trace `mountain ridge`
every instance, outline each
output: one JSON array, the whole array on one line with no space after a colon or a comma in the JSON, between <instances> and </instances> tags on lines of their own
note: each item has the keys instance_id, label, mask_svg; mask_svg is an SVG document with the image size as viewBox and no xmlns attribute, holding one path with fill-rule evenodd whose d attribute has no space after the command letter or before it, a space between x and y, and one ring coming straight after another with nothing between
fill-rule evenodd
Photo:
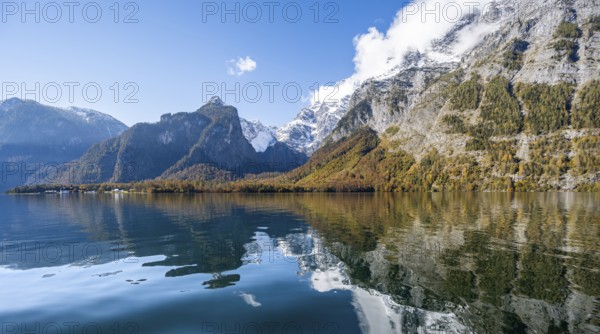
<instances>
[{"instance_id":1,"label":"mountain ridge","mask_svg":"<svg viewBox=\"0 0 600 334\"><path fill-rule=\"evenodd\" d=\"M214 98L196 111L162 115L157 123L138 123L118 137L105 141L94 146L75 162L75 170L69 179L63 178L60 182L75 183L129 182L154 179L163 180L230 180L240 178L247 174L259 174L267 172L284 172L305 163L305 156L290 149L284 144L274 142L264 149L257 151L247 139L241 125L247 121L240 119L236 108L225 104L218 98Z\"/></svg>"},{"instance_id":2,"label":"mountain ridge","mask_svg":"<svg viewBox=\"0 0 600 334\"><path fill-rule=\"evenodd\" d=\"M71 107L67 109L43 105L35 101L13 98L0 102L0 158L3 163L2 170L3 175L0 189L7 189L27 182L27 178L45 168L49 168L76 159L95 143L112 137L121 133L126 130L127 126L111 116L94 110Z\"/></svg>"},{"instance_id":3,"label":"mountain ridge","mask_svg":"<svg viewBox=\"0 0 600 334\"><path fill-rule=\"evenodd\" d=\"M229 125L213 124L214 131L204 133L201 141L162 178L169 179L173 174L202 178L202 169L213 175L220 173L209 168L222 164L232 174L232 161L239 157L249 166L255 167L256 161L278 163L281 155L294 162L294 150L312 157L307 164L285 175L263 180L241 181L240 189L288 189L412 191L472 190L507 191L554 190L587 190L600 188L600 73L600 5L595 2L533 1L536 6L528 12L519 7L524 1L489 1L485 11L476 10L442 29L415 47L410 44L386 59L377 74L369 77L360 76L358 65L356 74L339 82L339 93L334 99L314 100L310 107L303 108L294 120L277 130L272 138L274 129L260 130L261 125L229 116ZM216 150L217 142L207 146L208 137L218 137L227 144L238 143L234 151ZM262 130L268 135L260 143L250 144ZM213 99L208 105L226 108L220 99ZM212 122L223 115L204 115ZM112 181L127 180L113 177Z\"/></svg>"},{"instance_id":4,"label":"mountain ridge","mask_svg":"<svg viewBox=\"0 0 600 334\"><path fill-rule=\"evenodd\" d=\"M323 160L322 155L307 164L316 167L303 178L293 181L304 185L306 176L313 187L331 183L344 184L358 181L373 185L374 189L411 191L415 186L419 190L508 190L513 191L599 189L600 177L600 91L600 74L598 46L600 41L599 26L592 23L599 21L600 7L554 2L544 3L526 20L517 16L516 21L523 20L520 25L505 24L485 38L477 50L461 62L446 66L411 66L386 79L366 81L352 96L348 111L321 147L344 146L348 138L361 137L360 128L372 129L381 142L373 148L382 164L395 154L408 155L413 161L410 168L398 175L380 170L379 165L367 168L374 158L368 154L351 154L347 159L359 161L364 170L357 170L351 165L343 166L327 175L322 174L340 162ZM387 167L401 169L401 163ZM381 173L388 175L386 180L381 179ZM422 176L412 173L418 170Z\"/></svg>"}]
</instances>

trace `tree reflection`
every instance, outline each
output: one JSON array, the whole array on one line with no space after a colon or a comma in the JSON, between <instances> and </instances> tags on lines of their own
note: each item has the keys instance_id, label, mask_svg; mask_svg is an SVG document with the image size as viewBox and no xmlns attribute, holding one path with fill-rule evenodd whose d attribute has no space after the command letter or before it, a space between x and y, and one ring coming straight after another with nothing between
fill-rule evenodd
<instances>
[{"instance_id":1,"label":"tree reflection","mask_svg":"<svg viewBox=\"0 0 600 334\"><path fill-rule=\"evenodd\" d=\"M398 304L431 311L452 312L458 315L467 326L482 332L600 332L600 211L598 194L450 194L325 194L247 195L241 194L126 196L117 199L109 196L74 196L66 202L59 198L17 197L11 199L30 215L37 210L50 217L60 217L63 224L34 228L14 222L3 226L3 235L16 237L27 234L33 240L42 239L49 229L59 230L69 240L123 245L124 250L140 258L163 254L165 259L142 264L149 267L165 267L165 277L173 277L197 274L212 274L213 278L202 283L208 289L227 288L243 280L239 273L229 273L251 262L270 261L275 248L299 263L301 274L331 268L341 261L350 282L344 284L389 295ZM28 263L22 266L41 266L50 264Z\"/></svg>"}]
</instances>

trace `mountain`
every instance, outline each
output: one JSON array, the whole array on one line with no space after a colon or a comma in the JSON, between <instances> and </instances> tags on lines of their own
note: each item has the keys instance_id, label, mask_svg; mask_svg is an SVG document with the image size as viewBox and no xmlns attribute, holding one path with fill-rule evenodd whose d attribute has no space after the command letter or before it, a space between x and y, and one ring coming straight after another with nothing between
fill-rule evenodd
<instances>
[{"instance_id":1,"label":"mountain","mask_svg":"<svg viewBox=\"0 0 600 334\"><path fill-rule=\"evenodd\" d=\"M600 41L600 3L558 0L498 1L454 3L461 11L455 19L429 20L428 6L409 7L399 14L387 32L382 33L373 28L366 34L356 38L355 74L319 91L310 107L302 109L295 119L275 132L259 123L240 120L234 108L214 99L194 113L166 114L156 124L138 124L120 136L95 146L80 159L75 182L120 182L150 179L212 179L229 180L269 171L288 171L301 164L310 155L308 163L282 176L263 180L269 188L254 179L241 185L241 189L264 189L426 191L475 190L491 191L600 190Z\"/></svg>"},{"instance_id":2,"label":"mountain","mask_svg":"<svg viewBox=\"0 0 600 334\"><path fill-rule=\"evenodd\" d=\"M280 131L282 139L301 151L314 152L308 164L288 175L285 181L308 187L395 190L571 190L600 189L600 66L600 4L586 2L542 1L527 2L529 10L523 10L524 1L509 2L505 1L490 2L484 11L475 11L448 26L442 38L435 38L420 49L408 49L397 64L390 64L381 74L362 81L350 97L344 112L334 108L324 112L332 119L342 116L320 145L313 134L318 123L314 108L303 109L297 118Z\"/></svg>"},{"instance_id":3,"label":"mountain","mask_svg":"<svg viewBox=\"0 0 600 334\"><path fill-rule=\"evenodd\" d=\"M4 190L25 183L26 179L37 171L76 159L94 144L120 134L127 129L127 126L110 116L93 110L76 108L62 109L40 104L34 101L13 98L0 103L0 158L3 163L2 171L3 175L0 189Z\"/></svg>"},{"instance_id":4,"label":"mountain","mask_svg":"<svg viewBox=\"0 0 600 334\"><path fill-rule=\"evenodd\" d=\"M268 126L263 125L260 121L256 120L249 121L242 118L240 118L240 121L244 137L251 143L256 152L264 152L270 147L277 143L276 133L277 129L276 127Z\"/></svg>"},{"instance_id":5,"label":"mountain","mask_svg":"<svg viewBox=\"0 0 600 334\"><path fill-rule=\"evenodd\" d=\"M458 67L462 59L471 51L475 49L477 45L473 45L472 49L465 50L457 47L461 36L472 34L473 30L489 31L489 17L498 13L489 13L485 15L476 9L472 13L463 9L462 13L467 13L454 24L447 27L447 32L440 38L431 38L431 43L422 47L422 50L416 50L411 46L406 46L406 51L400 56L390 56L384 60L386 64L377 64L383 69L379 72L366 75L357 73L321 90L312 105L301 110L293 120L279 129L277 133L278 140L287 144L296 150L311 155L322 146L327 138L336 128L342 119L360 100L356 95L360 91L368 90L365 86L381 86L383 92L389 84L398 75L408 70L407 74L414 73L413 69L420 68L431 69L440 73L444 73L451 69ZM387 101L397 105L385 107L398 109L400 104L405 97L401 91L411 86L413 80L423 86L422 78L407 78L394 88L397 95L389 98L401 99L397 101ZM420 23L426 28L441 24L423 19ZM420 20L422 13L413 13ZM390 122L383 120L378 119L380 124ZM414 34L411 30L402 33ZM423 36L422 40L427 40L427 36ZM389 118L386 114L382 118ZM481 39L485 36L476 36Z\"/></svg>"},{"instance_id":6,"label":"mountain","mask_svg":"<svg viewBox=\"0 0 600 334\"><path fill-rule=\"evenodd\" d=\"M127 182L154 179L203 180L231 180L249 174L287 171L306 162L306 156L292 150L283 144L269 141L268 146L261 141L270 131L267 127L250 129L247 121L240 121L236 108L226 105L218 98L214 98L195 112L184 112L163 115L157 123L144 123L136 124L121 135L96 145L86 152L76 163L76 169L71 180L60 180L67 183ZM254 143L258 148L258 152L244 135L242 124L246 126L247 135L254 134Z\"/></svg>"},{"instance_id":7,"label":"mountain","mask_svg":"<svg viewBox=\"0 0 600 334\"><path fill-rule=\"evenodd\" d=\"M309 107L302 109L296 117L292 121L278 129L276 134L277 140L286 144L297 151L310 155L316 151L329 134L333 131L337 124L347 111L350 95L345 95L340 99L336 99L320 101L316 101Z\"/></svg>"}]
</instances>

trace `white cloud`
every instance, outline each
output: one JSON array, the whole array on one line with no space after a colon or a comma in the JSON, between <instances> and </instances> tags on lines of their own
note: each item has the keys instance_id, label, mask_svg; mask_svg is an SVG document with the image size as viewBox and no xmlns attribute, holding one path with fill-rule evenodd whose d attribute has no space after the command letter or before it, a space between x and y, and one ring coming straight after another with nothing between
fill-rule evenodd
<instances>
[{"instance_id":1,"label":"white cloud","mask_svg":"<svg viewBox=\"0 0 600 334\"><path fill-rule=\"evenodd\" d=\"M248 56L244 57L240 57L236 60L237 59L232 59L227 62L227 71L229 75L236 76L240 76L245 73L249 73L255 71L257 67L257 62L252 59Z\"/></svg>"},{"instance_id":2,"label":"white cloud","mask_svg":"<svg viewBox=\"0 0 600 334\"><path fill-rule=\"evenodd\" d=\"M373 27L369 28L367 33L355 37L354 41L356 53L354 58L356 79L363 80L383 74L401 64L405 55L410 51L429 52L433 41L442 38L459 22L462 17L491 9L487 6L490 0L473 1L469 0L425 0L412 2L398 12L393 23L386 32L382 32ZM480 40L481 36L464 36L460 36L457 45L466 44L470 47L474 46L474 39ZM446 50L452 53L460 50ZM457 47L463 51L467 48Z\"/></svg>"},{"instance_id":3,"label":"white cloud","mask_svg":"<svg viewBox=\"0 0 600 334\"><path fill-rule=\"evenodd\" d=\"M468 51L481 41L485 35L494 31L498 26L498 22L486 22L482 20L458 33L456 43L440 54L431 50L433 41L441 39L466 15L484 13L492 8L491 4L492 0L415 0L397 12L393 22L387 31L381 31L374 27L369 28L366 33L354 37L355 54L354 59L355 70L352 76L339 82L336 87L337 91L334 97L341 97L351 93L367 79L384 76L403 62L405 56L412 51L429 52L430 56L450 60L458 60L463 53ZM323 96L327 96L327 90L331 91L331 87L323 87L320 91L312 96L312 102L318 102L323 100Z\"/></svg>"}]
</instances>

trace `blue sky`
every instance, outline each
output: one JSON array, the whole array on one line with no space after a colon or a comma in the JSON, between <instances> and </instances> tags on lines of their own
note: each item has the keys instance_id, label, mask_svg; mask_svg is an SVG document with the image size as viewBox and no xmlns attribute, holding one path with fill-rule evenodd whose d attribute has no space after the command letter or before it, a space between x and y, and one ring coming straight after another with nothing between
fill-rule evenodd
<instances>
[{"instance_id":1,"label":"blue sky","mask_svg":"<svg viewBox=\"0 0 600 334\"><path fill-rule=\"evenodd\" d=\"M354 73L354 36L366 33L370 26L385 31L402 5L401 1L388 0L354 1L280 1L276 7L268 1L226 1L225 8L233 10L239 5L239 23L233 13L222 17L222 1L173 1L118 2L118 11L114 1L76 2L70 7L61 2L26 2L26 9L18 2L2 2L0 25L2 98L15 96L35 99L42 103L62 107L72 105L91 108L110 114L129 125L139 122L154 122L164 113L195 110L205 102L209 92L215 89L228 103L236 106L241 116L250 119L259 119L269 125L281 125L292 119L299 110L308 103L297 92L307 98L315 87L348 77ZM241 58L255 61L246 63L247 73L235 74L235 62ZM236 91L236 82L240 89L235 93L223 94L222 88ZM263 16L256 17L258 7ZM296 15L298 7L303 15ZM24 88L33 91L26 94Z\"/></svg>"}]
</instances>

